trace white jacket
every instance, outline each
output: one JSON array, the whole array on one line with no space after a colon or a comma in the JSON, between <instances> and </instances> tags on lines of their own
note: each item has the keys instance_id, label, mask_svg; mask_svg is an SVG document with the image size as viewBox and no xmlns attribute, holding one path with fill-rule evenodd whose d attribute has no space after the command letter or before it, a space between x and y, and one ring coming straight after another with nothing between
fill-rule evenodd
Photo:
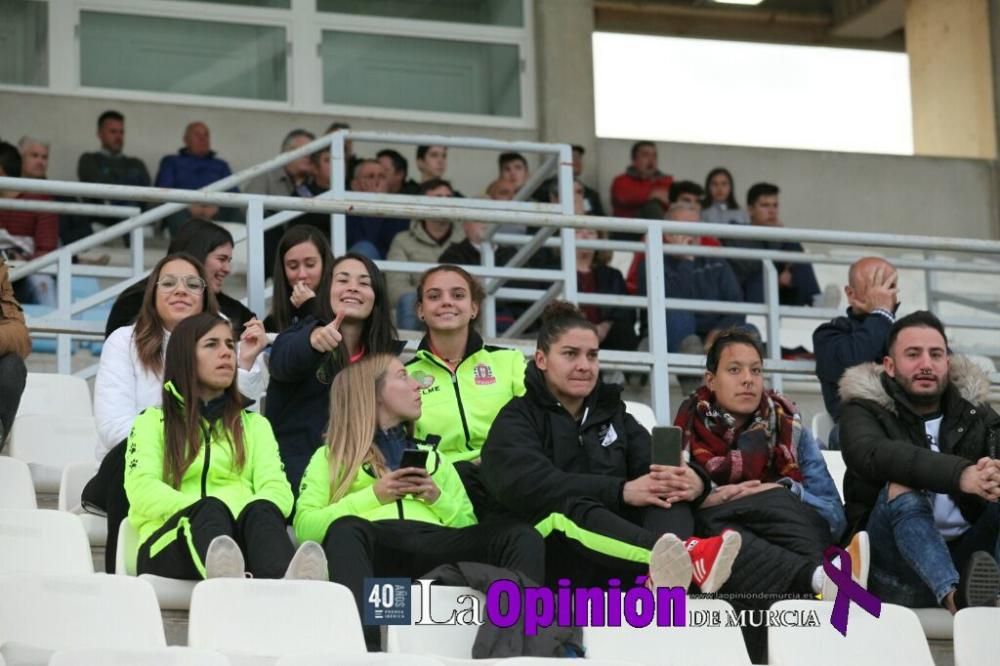
<instances>
[{"instance_id":1,"label":"white jacket","mask_svg":"<svg viewBox=\"0 0 1000 666\"><path fill-rule=\"evenodd\" d=\"M94 412L99 438L95 452L98 463L102 460L109 450L127 438L131 430L133 419L147 407L161 407L163 378L161 373L155 374L150 372L141 364L133 338L134 324L118 328L105 340L100 358L94 393ZM237 381L241 393L250 399L259 400L265 388L265 362L263 353L258 356L251 370L238 369ZM169 339L169 332L165 332L164 351Z\"/></svg>"}]
</instances>

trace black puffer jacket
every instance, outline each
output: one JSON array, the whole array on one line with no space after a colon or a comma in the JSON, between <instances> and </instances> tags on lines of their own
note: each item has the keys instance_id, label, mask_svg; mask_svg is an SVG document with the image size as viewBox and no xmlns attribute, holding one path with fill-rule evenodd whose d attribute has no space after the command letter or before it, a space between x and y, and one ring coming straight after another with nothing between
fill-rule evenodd
<instances>
[{"instance_id":1,"label":"black puffer jacket","mask_svg":"<svg viewBox=\"0 0 1000 666\"><path fill-rule=\"evenodd\" d=\"M650 464L650 435L625 409L619 385L599 383L585 401L583 418L580 423L555 399L546 386L544 377L532 361L525 372L526 395L511 400L497 415L482 450L481 476L489 492L522 520L534 522L554 512L562 511L567 499L590 498L616 512L623 508L622 492L625 482L648 473Z\"/></svg>"},{"instance_id":2,"label":"black puffer jacket","mask_svg":"<svg viewBox=\"0 0 1000 666\"><path fill-rule=\"evenodd\" d=\"M949 494L968 521L973 522L983 510L984 500L959 492L959 480L963 470L983 456L997 457L1000 446L1000 416L988 404L989 379L982 370L962 356L954 356L950 363L949 385L942 397L943 419L939 444L941 452L934 452L929 447L923 419L914 409L897 383L885 375L881 365L871 363L857 366L846 371L840 383L840 391L843 402L840 421L842 453L848 469L843 482L849 530L863 530L881 488L889 482L895 482L911 488Z\"/></svg>"}]
</instances>

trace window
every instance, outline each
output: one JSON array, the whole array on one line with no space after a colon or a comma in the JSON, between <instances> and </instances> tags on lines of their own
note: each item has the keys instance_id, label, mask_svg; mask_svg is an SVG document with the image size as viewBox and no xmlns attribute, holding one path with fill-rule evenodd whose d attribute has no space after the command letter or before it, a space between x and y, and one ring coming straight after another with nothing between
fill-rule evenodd
<instances>
[{"instance_id":1,"label":"window","mask_svg":"<svg viewBox=\"0 0 1000 666\"><path fill-rule=\"evenodd\" d=\"M522 0L317 0L317 9L321 12L327 12L423 20L519 27L524 25Z\"/></svg>"},{"instance_id":2,"label":"window","mask_svg":"<svg viewBox=\"0 0 1000 666\"><path fill-rule=\"evenodd\" d=\"M0 14L3 18L0 22L0 83L33 86L44 86L48 84L48 46L47 41L48 3L30 0L0 0Z\"/></svg>"},{"instance_id":3,"label":"window","mask_svg":"<svg viewBox=\"0 0 1000 666\"><path fill-rule=\"evenodd\" d=\"M86 11L81 13L81 83L85 86L270 100L286 100L286 77L285 30L277 27L141 16Z\"/></svg>"}]
</instances>

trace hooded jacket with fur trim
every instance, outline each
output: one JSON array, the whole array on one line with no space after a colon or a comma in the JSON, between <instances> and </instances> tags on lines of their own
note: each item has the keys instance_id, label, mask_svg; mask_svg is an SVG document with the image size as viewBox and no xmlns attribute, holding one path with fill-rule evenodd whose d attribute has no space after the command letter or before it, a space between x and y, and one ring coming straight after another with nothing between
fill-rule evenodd
<instances>
[{"instance_id":1,"label":"hooded jacket with fur trim","mask_svg":"<svg viewBox=\"0 0 1000 666\"><path fill-rule=\"evenodd\" d=\"M943 419L940 430L939 453L930 449L923 418L915 409L901 387L885 374L881 365L873 363L858 365L846 371L840 382L840 394L843 401L840 423L842 453L848 469L843 483L848 522L852 532L863 529L883 485L894 482L914 489L948 494L957 504L966 520L973 523L983 509L983 499L960 492L959 485L960 476L965 468L983 456L997 457L1000 446L1000 416L988 404L989 379L983 371L965 357L956 355L950 359L949 381L941 400Z\"/></svg>"}]
</instances>

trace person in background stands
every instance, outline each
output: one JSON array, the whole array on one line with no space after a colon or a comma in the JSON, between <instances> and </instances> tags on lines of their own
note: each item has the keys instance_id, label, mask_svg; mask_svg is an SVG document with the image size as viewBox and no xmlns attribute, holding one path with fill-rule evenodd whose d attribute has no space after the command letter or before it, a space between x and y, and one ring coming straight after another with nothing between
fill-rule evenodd
<instances>
[{"instance_id":1,"label":"person in background stands","mask_svg":"<svg viewBox=\"0 0 1000 666\"><path fill-rule=\"evenodd\" d=\"M504 152L499 155L498 160L498 179L509 182L513 187L515 192L521 189L527 180L529 175L529 169L527 161L522 154L515 152Z\"/></svg>"},{"instance_id":2,"label":"person in background stands","mask_svg":"<svg viewBox=\"0 0 1000 666\"><path fill-rule=\"evenodd\" d=\"M278 268L274 275L273 287L272 310L264 321L265 330L272 333L280 333L306 317L312 316L321 321L333 320L329 311L330 299L316 296L330 293L331 279L332 253L324 235L310 225L298 225L289 229L279 241L275 263Z\"/></svg>"},{"instance_id":3,"label":"person in background stands","mask_svg":"<svg viewBox=\"0 0 1000 666\"><path fill-rule=\"evenodd\" d=\"M3 449L25 388L27 371L24 361L31 352L31 342L22 310L15 296L9 277L9 270L4 258L0 255L0 452Z\"/></svg>"},{"instance_id":4,"label":"person in background stands","mask_svg":"<svg viewBox=\"0 0 1000 666\"><path fill-rule=\"evenodd\" d=\"M746 212L739 208L735 195L735 188L732 176L728 168L718 167L708 173L705 183L705 188L706 195L702 202L702 218L704 222L723 224L749 224L750 222Z\"/></svg>"},{"instance_id":5,"label":"person in background stands","mask_svg":"<svg viewBox=\"0 0 1000 666\"><path fill-rule=\"evenodd\" d=\"M361 158L356 155L353 150L353 141L349 139L344 141L345 165L345 190L350 190L350 181L355 167ZM350 125L345 122L335 121L329 126L324 134L330 134L339 130L350 130Z\"/></svg>"},{"instance_id":6,"label":"person in background stands","mask_svg":"<svg viewBox=\"0 0 1000 666\"><path fill-rule=\"evenodd\" d=\"M828 437L828 449L839 449L839 428L836 424L840 417L841 400L839 393L839 382L847 369L863 363L881 363L887 352L887 341L898 307L898 277L896 269L886 260L876 257L863 257L850 266L848 284L844 289L849 305L846 315L820 325L813 333L813 346L816 364L816 375L820 382L825 407L835 424Z\"/></svg>"},{"instance_id":7,"label":"person in background stands","mask_svg":"<svg viewBox=\"0 0 1000 666\"><path fill-rule=\"evenodd\" d=\"M659 201L665 209L669 206L669 190L674 178L663 173L657 168L657 149L655 144L649 141L640 141L633 144L630 153L631 163L625 172L615 177L610 190L614 217L636 217L639 207L651 200ZM612 238L627 240L639 240L642 234L629 232L612 233Z\"/></svg>"},{"instance_id":8,"label":"person in background stands","mask_svg":"<svg viewBox=\"0 0 1000 666\"><path fill-rule=\"evenodd\" d=\"M605 213L599 193L594 189L584 184L584 214L604 217ZM583 146L576 144L572 145L573 173L574 179L580 180L583 172L583 161L585 150Z\"/></svg>"},{"instance_id":9,"label":"person in background stands","mask_svg":"<svg viewBox=\"0 0 1000 666\"><path fill-rule=\"evenodd\" d=\"M421 183L431 180L438 179L443 179L447 168L447 148L443 146L437 146L419 145L416 150L416 164L421 177Z\"/></svg>"},{"instance_id":10,"label":"person in background stands","mask_svg":"<svg viewBox=\"0 0 1000 666\"><path fill-rule=\"evenodd\" d=\"M398 234L406 230L410 224L409 220L357 215L348 215L345 220L346 242L349 252L365 255L374 260L381 260L387 256L393 240ZM387 194L387 182L385 169L380 162L370 159L365 159L357 162L351 183L351 191L378 194Z\"/></svg>"},{"instance_id":11,"label":"person in background stands","mask_svg":"<svg viewBox=\"0 0 1000 666\"><path fill-rule=\"evenodd\" d=\"M398 151L390 149L384 149L377 152L376 159L386 169L387 179L387 192L393 194L416 194L420 185L408 177L408 162Z\"/></svg>"}]
</instances>

